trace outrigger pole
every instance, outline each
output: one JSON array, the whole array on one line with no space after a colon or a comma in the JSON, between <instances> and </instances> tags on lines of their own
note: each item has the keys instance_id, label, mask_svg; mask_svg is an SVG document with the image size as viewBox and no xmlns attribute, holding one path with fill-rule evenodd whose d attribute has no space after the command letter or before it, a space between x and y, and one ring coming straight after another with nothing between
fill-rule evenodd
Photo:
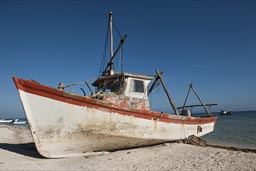
<instances>
[{"instance_id":1,"label":"outrigger pole","mask_svg":"<svg viewBox=\"0 0 256 171\"><path fill-rule=\"evenodd\" d=\"M169 93L163 81L162 77L163 73L158 71L157 69L156 72L156 79L152 86L153 86L155 85L158 80L160 80L160 81L165 92L169 101L169 102L171 105L173 109L173 110L177 116L178 114L179 116L179 113L173 102ZM149 91L152 91L152 88L154 87L151 87Z\"/></svg>"},{"instance_id":2,"label":"outrigger pole","mask_svg":"<svg viewBox=\"0 0 256 171\"><path fill-rule=\"evenodd\" d=\"M191 89L197 97L201 104L201 106L203 106L208 115L211 116L211 115L206 106L218 105L216 104L204 104L198 94L194 89L192 83L189 84L189 89L186 96L183 107L182 107L184 111L185 107L189 107L190 106L185 106L185 105L187 101L188 96L190 92ZM191 107L198 106L200 105L191 105Z\"/></svg>"}]
</instances>

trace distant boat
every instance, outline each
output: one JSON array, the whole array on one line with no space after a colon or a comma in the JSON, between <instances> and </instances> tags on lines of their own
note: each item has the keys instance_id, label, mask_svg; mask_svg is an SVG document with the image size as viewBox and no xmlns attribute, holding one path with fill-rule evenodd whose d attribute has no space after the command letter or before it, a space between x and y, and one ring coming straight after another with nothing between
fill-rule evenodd
<instances>
[{"instance_id":1,"label":"distant boat","mask_svg":"<svg viewBox=\"0 0 256 171\"><path fill-rule=\"evenodd\" d=\"M220 115L232 115L232 112L231 111L223 110L220 112Z\"/></svg>"},{"instance_id":2,"label":"distant boat","mask_svg":"<svg viewBox=\"0 0 256 171\"><path fill-rule=\"evenodd\" d=\"M66 86L61 82L58 88L53 88L39 83L32 80L24 80L13 76L13 80L17 88L27 118L34 142L39 153L46 158L56 158L83 155L90 152L109 151L155 144L185 139L192 135L200 137L213 131L217 117L212 115L207 111L208 116L198 117L186 114L180 114L174 104L166 88L162 78L162 72L156 71L156 75L153 76L114 71L114 66L113 59L121 48L126 38L126 34L121 40L117 49L113 53L113 42L111 41L110 60L100 76L91 84L96 88L94 93L87 82L81 82L86 84L92 95L85 95L85 90L83 95L72 93L65 90ZM161 84L175 113L173 114L150 110L149 95L159 82ZM112 37L112 12L109 15L109 23L110 37ZM151 81L151 86L148 85Z\"/></svg>"},{"instance_id":3,"label":"distant boat","mask_svg":"<svg viewBox=\"0 0 256 171\"><path fill-rule=\"evenodd\" d=\"M14 121L13 119L0 119L0 123L10 123Z\"/></svg>"},{"instance_id":4,"label":"distant boat","mask_svg":"<svg viewBox=\"0 0 256 171\"><path fill-rule=\"evenodd\" d=\"M20 124L27 124L26 119L15 119L13 122L13 124L19 125Z\"/></svg>"}]
</instances>

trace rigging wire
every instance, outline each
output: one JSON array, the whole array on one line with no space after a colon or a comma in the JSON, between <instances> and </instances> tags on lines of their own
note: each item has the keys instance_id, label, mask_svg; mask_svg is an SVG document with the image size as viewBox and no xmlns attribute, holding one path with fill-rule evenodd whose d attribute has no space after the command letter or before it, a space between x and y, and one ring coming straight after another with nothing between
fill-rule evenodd
<instances>
[{"instance_id":1,"label":"rigging wire","mask_svg":"<svg viewBox=\"0 0 256 171\"><path fill-rule=\"evenodd\" d=\"M122 71L120 72L123 73L123 45L120 50L120 59L119 60L118 71ZM115 24L113 20L112 22L113 26L116 32L118 33L120 39L121 37L122 39L122 35Z\"/></svg>"},{"instance_id":2,"label":"rigging wire","mask_svg":"<svg viewBox=\"0 0 256 171\"><path fill-rule=\"evenodd\" d=\"M100 76L102 71L103 71L106 61L106 55L108 43L107 43L109 36L109 22L108 24L107 31L105 39L104 49L102 59L100 68L98 76Z\"/></svg>"},{"instance_id":3,"label":"rigging wire","mask_svg":"<svg viewBox=\"0 0 256 171\"><path fill-rule=\"evenodd\" d=\"M113 24L114 28L117 32L120 38L122 38L122 35L112 20L112 26Z\"/></svg>"},{"instance_id":4,"label":"rigging wire","mask_svg":"<svg viewBox=\"0 0 256 171\"><path fill-rule=\"evenodd\" d=\"M118 72L124 73L123 72L123 46L120 50L120 56L118 68Z\"/></svg>"},{"instance_id":5,"label":"rigging wire","mask_svg":"<svg viewBox=\"0 0 256 171\"><path fill-rule=\"evenodd\" d=\"M123 73L124 64L123 66L124 62L123 64L123 47L122 45L121 52L121 60L120 58L121 62L121 72Z\"/></svg>"}]
</instances>

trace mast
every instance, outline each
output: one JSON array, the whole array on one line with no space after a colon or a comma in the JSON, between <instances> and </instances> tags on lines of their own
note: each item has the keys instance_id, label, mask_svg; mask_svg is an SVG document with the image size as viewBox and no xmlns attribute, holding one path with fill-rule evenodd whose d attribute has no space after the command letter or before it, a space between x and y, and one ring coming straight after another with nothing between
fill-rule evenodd
<instances>
[{"instance_id":1,"label":"mast","mask_svg":"<svg viewBox=\"0 0 256 171\"><path fill-rule=\"evenodd\" d=\"M119 44L116 50L115 51L114 53L113 48L113 38L112 21L112 11L110 11L109 16L109 24L110 40L110 59L105 68L103 72L102 73L103 77L105 75L114 75L114 65L113 60L116 55L121 48L122 48L123 44L125 41L127 37L127 35L124 35L121 39Z\"/></svg>"},{"instance_id":2,"label":"mast","mask_svg":"<svg viewBox=\"0 0 256 171\"><path fill-rule=\"evenodd\" d=\"M113 56L113 37L112 22L112 11L110 11L109 16L109 23L110 37L110 60ZM114 68L113 63L114 62L110 63L110 73L108 74L113 75L114 73Z\"/></svg>"}]
</instances>

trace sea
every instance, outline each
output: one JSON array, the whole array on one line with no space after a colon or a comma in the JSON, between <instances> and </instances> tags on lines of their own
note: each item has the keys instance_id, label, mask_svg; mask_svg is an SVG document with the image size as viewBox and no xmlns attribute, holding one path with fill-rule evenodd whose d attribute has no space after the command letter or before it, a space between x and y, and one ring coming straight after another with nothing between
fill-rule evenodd
<instances>
[{"instance_id":1,"label":"sea","mask_svg":"<svg viewBox=\"0 0 256 171\"><path fill-rule=\"evenodd\" d=\"M218 118L213 132L202 137L202 139L206 140L206 142L210 144L227 146L240 148L247 149L256 149L256 111L240 111L238 112L232 112L232 115L226 115L214 114L219 117Z\"/></svg>"},{"instance_id":2,"label":"sea","mask_svg":"<svg viewBox=\"0 0 256 171\"><path fill-rule=\"evenodd\" d=\"M213 132L202 137L201 138L207 142L209 144L218 145L222 146L233 147L245 149L256 149L256 111L241 111L237 112L232 112L232 115L221 115L218 113L212 113L217 116L218 116L217 122L216 122L214 131ZM13 126L11 125L25 126L29 126L26 124L16 124L10 123L6 125L8 125Z\"/></svg>"}]
</instances>

